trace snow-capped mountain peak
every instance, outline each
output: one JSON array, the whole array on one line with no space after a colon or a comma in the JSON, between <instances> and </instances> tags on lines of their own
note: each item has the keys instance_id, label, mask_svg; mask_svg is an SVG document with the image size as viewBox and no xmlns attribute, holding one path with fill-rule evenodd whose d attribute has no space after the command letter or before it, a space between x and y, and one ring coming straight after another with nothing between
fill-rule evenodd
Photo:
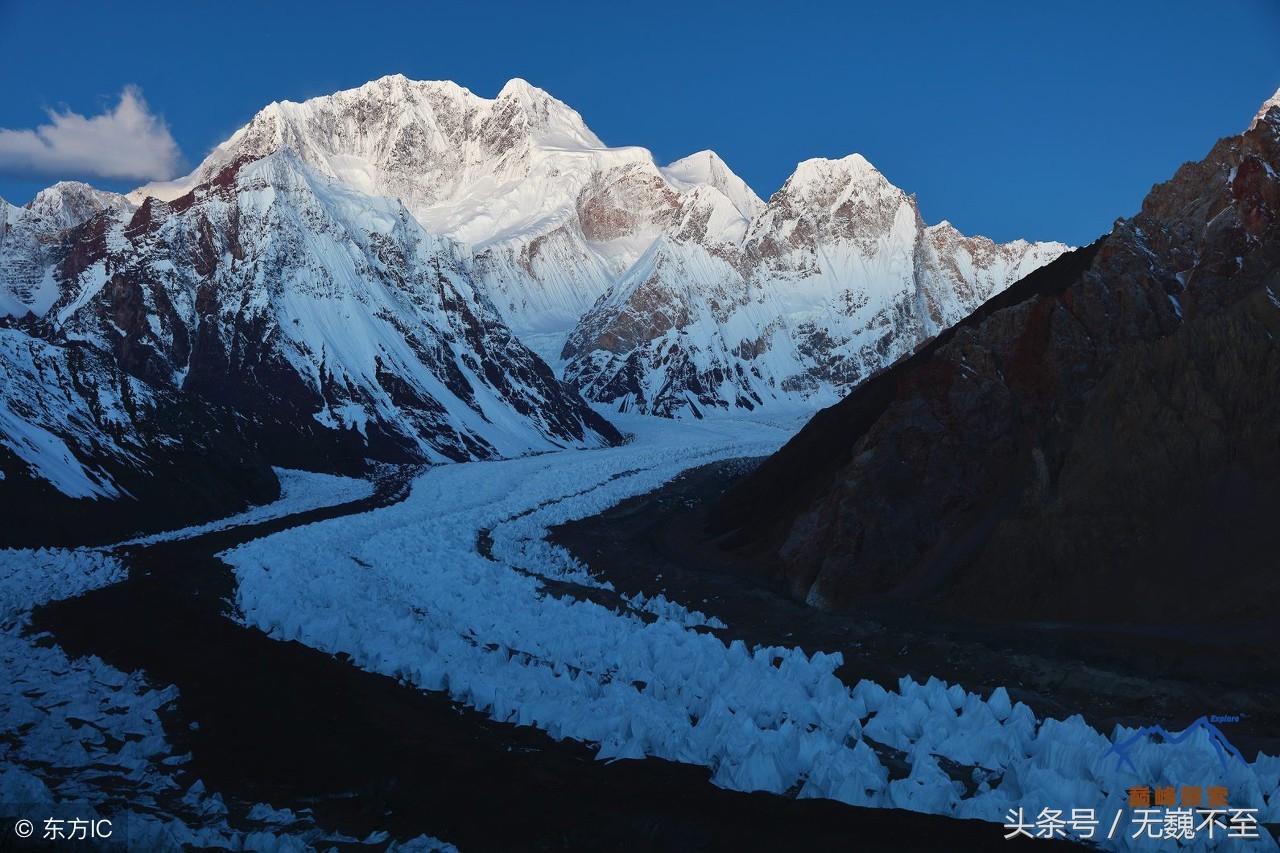
<instances>
[{"instance_id":1,"label":"snow-capped mountain peak","mask_svg":"<svg viewBox=\"0 0 1280 853\"><path fill-rule=\"evenodd\" d=\"M377 79L359 87L299 102L281 101L268 104L245 126L220 145L188 176L177 181L147 184L130 195L137 202L149 194L167 200L182 194L242 155L262 155L284 147L293 148L308 164L364 192L400 196L417 214L490 178L496 182L515 176L523 177L531 148L596 150L604 147L573 109L523 80L511 80L493 100L481 97L450 81L415 81L398 74Z\"/></svg>"},{"instance_id":2,"label":"snow-capped mountain peak","mask_svg":"<svg viewBox=\"0 0 1280 853\"><path fill-rule=\"evenodd\" d=\"M837 160L818 158L801 161L780 191L780 195L825 207L842 205L856 195L885 197L894 200L905 200L907 195L891 183L862 154L851 154Z\"/></svg>"},{"instance_id":3,"label":"snow-capped mountain peak","mask_svg":"<svg viewBox=\"0 0 1280 853\"><path fill-rule=\"evenodd\" d=\"M25 207L30 212L45 219L51 227L61 230L72 227L86 221L104 210L113 209L132 209L132 203L122 195L100 190L81 182L68 181L58 183L39 192Z\"/></svg>"},{"instance_id":4,"label":"snow-capped mountain peak","mask_svg":"<svg viewBox=\"0 0 1280 853\"><path fill-rule=\"evenodd\" d=\"M488 291L509 323L521 332L557 330L563 337L584 310L638 257L675 213L672 202L679 193L664 179L644 148L606 148L571 108L523 80L512 80L493 99L482 98L453 83L413 81L398 75L302 103L280 102L269 106L218 148L190 175L178 181L140 188L133 197L176 198L238 158L290 147L309 167L367 195L399 198L427 231L469 246L475 277L488 280Z\"/></svg>"},{"instance_id":5,"label":"snow-capped mountain peak","mask_svg":"<svg viewBox=\"0 0 1280 853\"><path fill-rule=\"evenodd\" d=\"M676 161L661 169L662 173L670 180L692 186L706 185L717 189L727 197L744 217L749 219L759 214L765 205L759 197L714 151L703 150Z\"/></svg>"},{"instance_id":6,"label":"snow-capped mountain peak","mask_svg":"<svg viewBox=\"0 0 1280 853\"><path fill-rule=\"evenodd\" d=\"M495 111L500 111L502 106L511 103L518 105L533 140L539 146L549 148L580 148L589 149L605 147L599 138L588 129L581 116L575 111L545 91L520 78L513 78L502 87L493 103Z\"/></svg>"},{"instance_id":7,"label":"snow-capped mountain peak","mask_svg":"<svg viewBox=\"0 0 1280 853\"><path fill-rule=\"evenodd\" d=\"M818 247L824 245L849 245L865 258L876 254L887 239L909 243L919 215L913 198L891 183L860 154L852 154L839 159L814 158L801 162L779 191L771 198L762 214L753 221L747 240L750 250L766 264L778 269L811 270L829 253L818 252Z\"/></svg>"},{"instance_id":8,"label":"snow-capped mountain peak","mask_svg":"<svg viewBox=\"0 0 1280 853\"><path fill-rule=\"evenodd\" d=\"M659 240L585 317L566 342L567 373L592 398L620 407L674 416L764 405L812 406L832 402L863 378L888 364L1067 248L1061 244L996 243L981 237L967 238L948 223L930 228L924 225L914 198L892 184L860 154L837 159L805 160L753 218L736 244L687 238ZM682 166L684 175L709 174L709 156Z\"/></svg>"},{"instance_id":9,"label":"snow-capped mountain peak","mask_svg":"<svg viewBox=\"0 0 1280 853\"><path fill-rule=\"evenodd\" d=\"M1249 125L1247 130L1252 130L1257 124L1265 119L1270 111L1280 106L1280 89L1264 102Z\"/></svg>"},{"instance_id":10,"label":"snow-capped mountain peak","mask_svg":"<svg viewBox=\"0 0 1280 853\"><path fill-rule=\"evenodd\" d=\"M54 266L62 251L61 246L65 233L106 211L131 212L134 207L124 196L99 190L80 182L62 182L43 190L22 208L0 200L0 316L43 315L59 296L59 288Z\"/></svg>"},{"instance_id":11,"label":"snow-capped mountain peak","mask_svg":"<svg viewBox=\"0 0 1280 853\"><path fill-rule=\"evenodd\" d=\"M890 233L909 251L919 214L912 200L859 155L805 161L767 204L712 151L701 151L660 168L644 147L606 147L573 109L521 78L512 79L490 100L453 83L416 81L394 74L353 89L299 103L284 101L270 105L214 152L188 177L167 185L151 185L134 194L175 198L239 158L289 148L312 169L366 195L398 198L427 232L456 241L471 276L518 334L554 362L569 334L601 296L628 286L652 261L682 245L698 246L736 270L755 263L774 270L773 278L803 279L824 264L844 269L857 257L872 257ZM664 261L658 268L676 270L682 265Z\"/></svg>"}]
</instances>

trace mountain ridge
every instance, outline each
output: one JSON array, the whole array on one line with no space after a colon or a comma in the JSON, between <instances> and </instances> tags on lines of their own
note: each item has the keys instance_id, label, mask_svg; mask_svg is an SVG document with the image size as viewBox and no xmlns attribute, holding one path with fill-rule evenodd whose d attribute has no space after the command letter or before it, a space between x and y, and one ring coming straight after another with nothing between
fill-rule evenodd
<instances>
[{"instance_id":1,"label":"mountain ridge","mask_svg":"<svg viewBox=\"0 0 1280 853\"><path fill-rule=\"evenodd\" d=\"M827 329L822 318L785 317L798 296L802 312L832 313L854 301L872 300L883 316L863 318L862 325L891 321L894 335L915 345L973 308L989 295L1067 248L1061 244L1007 243L1003 271L970 270L974 256L995 257L983 238L953 238L927 274L940 285L920 284L924 290L965 290L956 306L911 306L913 285L862 263L892 239L893 213L907 197L860 155L807 159L766 203L714 152L700 151L662 167L644 147L606 147L573 109L517 77L488 100L450 82L416 81L393 75L333 95L267 106L183 180L135 190L134 201L146 192L170 195L235 155L291 146L309 165L363 192L400 198L428 232L455 239L469 256L468 271L514 330L554 363L591 399L622 409L675 416L712 410L780 404L792 408L833 401L868 371L900 355L904 348L880 351L853 343L855 329L841 329L836 345L857 348L865 365L838 375L811 356L791 357L791 350L821 351ZM582 342L605 335L597 307L603 300L615 304L666 239L726 260L742 273L738 298L762 279L791 293L759 326L802 339L777 343L785 354L766 368L732 354L759 345L760 330L750 335L702 321L699 328L659 328L652 317L630 324L650 326L655 334L628 353L582 351ZM803 297L820 280L820 257L831 253L838 286L821 296ZM711 393L708 376L747 376ZM670 333L683 340L678 358L661 339ZM715 291L726 283L714 272L706 285ZM683 262L669 257L658 264L675 269ZM808 251L789 258L793 241Z\"/></svg>"}]
</instances>

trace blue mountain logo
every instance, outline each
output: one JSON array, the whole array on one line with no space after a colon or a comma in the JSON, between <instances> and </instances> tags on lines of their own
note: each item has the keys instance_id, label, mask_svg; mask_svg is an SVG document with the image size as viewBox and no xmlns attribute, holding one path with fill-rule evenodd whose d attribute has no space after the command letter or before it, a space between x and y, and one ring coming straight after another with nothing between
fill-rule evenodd
<instances>
[{"instance_id":1,"label":"blue mountain logo","mask_svg":"<svg viewBox=\"0 0 1280 853\"><path fill-rule=\"evenodd\" d=\"M1217 725L1211 722L1207 716L1202 716L1180 733L1176 734L1171 733L1159 725L1142 727L1124 741L1111 746L1105 755L1117 754L1117 770L1126 765L1131 771L1137 773L1136 767L1129 754L1130 749L1145 738L1157 734L1165 743L1176 745L1185 741L1194 735L1197 730L1203 729L1207 731L1225 772L1229 755L1243 762L1247 763L1240 751L1233 745Z\"/></svg>"}]
</instances>

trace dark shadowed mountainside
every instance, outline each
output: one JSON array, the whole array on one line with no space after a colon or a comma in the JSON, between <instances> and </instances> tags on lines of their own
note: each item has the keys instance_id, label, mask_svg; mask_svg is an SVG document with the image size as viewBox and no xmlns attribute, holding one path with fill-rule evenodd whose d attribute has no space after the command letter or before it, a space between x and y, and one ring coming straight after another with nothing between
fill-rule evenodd
<instances>
[{"instance_id":1,"label":"dark shadowed mountainside","mask_svg":"<svg viewBox=\"0 0 1280 853\"><path fill-rule=\"evenodd\" d=\"M1280 493L1280 236L1275 223L1280 207L1280 109L1270 109L1242 135L1220 140L1202 162L1185 164L1170 181L1154 187L1137 216L1117 223L1111 235L1034 273L920 351L878 375L814 419L779 453L728 491L711 513L710 532L784 581L794 597L834 610L877 594L938 601L947 608L1017 618L1058 618L1147 622L1258 619L1279 590L1271 509Z\"/></svg>"}]
</instances>

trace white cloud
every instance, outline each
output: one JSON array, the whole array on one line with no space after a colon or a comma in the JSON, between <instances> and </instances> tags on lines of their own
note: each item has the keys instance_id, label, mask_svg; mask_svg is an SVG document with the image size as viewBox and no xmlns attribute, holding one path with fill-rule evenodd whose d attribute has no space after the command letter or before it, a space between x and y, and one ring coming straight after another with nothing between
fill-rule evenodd
<instances>
[{"instance_id":1,"label":"white cloud","mask_svg":"<svg viewBox=\"0 0 1280 853\"><path fill-rule=\"evenodd\" d=\"M137 87L124 88L116 108L90 118L70 111L49 111L49 122L31 130L0 129L0 172L23 174L38 173L65 177L94 176L112 179L163 180L175 177L182 162L182 155L163 120L151 114Z\"/></svg>"}]
</instances>

